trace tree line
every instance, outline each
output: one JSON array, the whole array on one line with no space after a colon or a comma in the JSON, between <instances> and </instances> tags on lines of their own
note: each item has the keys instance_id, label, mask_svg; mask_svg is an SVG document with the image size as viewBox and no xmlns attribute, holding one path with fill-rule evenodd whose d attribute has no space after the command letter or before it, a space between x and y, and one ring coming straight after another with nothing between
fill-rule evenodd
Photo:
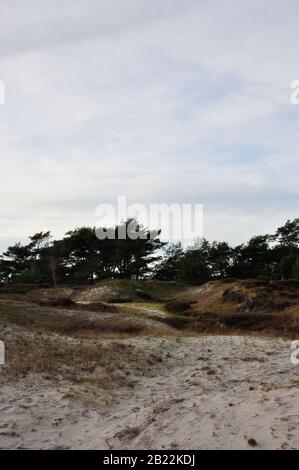
<instances>
[{"instance_id":1,"label":"tree line","mask_svg":"<svg viewBox=\"0 0 299 470\"><path fill-rule=\"evenodd\" d=\"M0 283L49 283L55 286L59 284L93 283L97 280L112 278L129 279L141 279L148 278L169 281L177 281L189 284L200 284L212 279L231 278L258 278L281 279L299 278L299 219L289 220L273 234L253 236L247 243L232 247L226 242L210 242L203 238L196 241L184 250L181 243L166 243L160 240L160 232L153 232L143 227L136 221L129 219L120 226L110 229L110 238L98 239L94 227L81 227L69 232L60 240L52 240L51 232L39 232L30 237L27 244L17 243L9 247L0 257ZM139 232L139 237L119 239L118 232L131 229Z\"/></svg>"}]
</instances>

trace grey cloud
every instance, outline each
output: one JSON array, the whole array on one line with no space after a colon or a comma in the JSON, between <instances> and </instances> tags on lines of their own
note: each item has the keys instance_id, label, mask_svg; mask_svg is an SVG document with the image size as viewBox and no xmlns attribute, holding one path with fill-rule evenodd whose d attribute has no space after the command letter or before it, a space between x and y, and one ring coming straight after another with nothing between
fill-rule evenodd
<instances>
[{"instance_id":1,"label":"grey cloud","mask_svg":"<svg viewBox=\"0 0 299 470\"><path fill-rule=\"evenodd\" d=\"M2 242L25 237L35 230L50 228L58 234L75 225L93 223L95 206L103 200L114 202L118 195L125 194L134 202L196 202L205 204L207 236L238 242L258 231L266 232L296 213L296 199L298 195L298 133L299 107L291 107L289 100L289 83L298 77L297 42L299 38L296 21L299 5L294 0L271 2L245 1L238 3L232 0L214 1L120 1L29 1L3 0L1 7L4 21L0 33L0 78L6 82L7 103L0 107L0 166L1 176L0 225Z\"/></svg>"}]
</instances>

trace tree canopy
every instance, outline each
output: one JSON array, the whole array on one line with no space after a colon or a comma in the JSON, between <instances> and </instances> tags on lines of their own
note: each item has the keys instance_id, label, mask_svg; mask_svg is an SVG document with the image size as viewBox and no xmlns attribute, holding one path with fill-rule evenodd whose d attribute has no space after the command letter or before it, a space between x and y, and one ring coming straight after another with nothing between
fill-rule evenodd
<instances>
[{"instance_id":1,"label":"tree canopy","mask_svg":"<svg viewBox=\"0 0 299 470\"><path fill-rule=\"evenodd\" d=\"M234 247L225 242L210 242L202 237L184 250L181 243L165 243L160 240L160 232L155 233L143 227L135 219L129 219L117 227L101 230L109 232L110 237L98 239L95 228L83 227L67 232L61 240L53 240L50 232L40 232L31 236L27 244L16 243L8 248L0 257L0 283L19 282L61 284L92 283L96 280L111 278L133 279L152 278L168 281L174 280L190 284L200 284L209 280L232 277L239 278L265 278L280 279L299 278L299 219L289 220L273 234L253 236L247 243ZM118 235L129 230L131 236L123 238ZM137 231L139 236L133 236Z\"/></svg>"}]
</instances>

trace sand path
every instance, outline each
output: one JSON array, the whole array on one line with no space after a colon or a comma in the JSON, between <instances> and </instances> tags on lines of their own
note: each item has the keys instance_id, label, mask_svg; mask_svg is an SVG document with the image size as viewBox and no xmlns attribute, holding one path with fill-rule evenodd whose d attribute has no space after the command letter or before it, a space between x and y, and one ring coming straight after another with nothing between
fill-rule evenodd
<instances>
[{"instance_id":1,"label":"sand path","mask_svg":"<svg viewBox=\"0 0 299 470\"><path fill-rule=\"evenodd\" d=\"M13 384L3 383L0 389L0 448L83 449L250 449L248 439L255 439L258 449L284 449L299 448L299 366L292 365L290 361L291 348L290 341L239 336L202 336L189 338L156 337L127 339L126 342L142 342L141 347L150 348L162 358L159 369L153 369L152 377L137 377L138 383L134 390L122 389L117 392L110 403L106 405L93 403L87 404L67 397L66 392L68 385L62 381L55 384L36 375L26 377Z\"/></svg>"}]
</instances>

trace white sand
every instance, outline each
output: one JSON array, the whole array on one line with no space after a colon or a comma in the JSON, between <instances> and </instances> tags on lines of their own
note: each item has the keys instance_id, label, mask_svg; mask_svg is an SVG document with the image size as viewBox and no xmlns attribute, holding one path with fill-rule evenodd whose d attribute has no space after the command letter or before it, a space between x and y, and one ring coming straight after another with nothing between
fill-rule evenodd
<instances>
[{"instance_id":1,"label":"white sand","mask_svg":"<svg viewBox=\"0 0 299 470\"><path fill-rule=\"evenodd\" d=\"M0 448L53 449L176 449L249 449L248 439L255 438L259 449L282 449L299 448L299 367L290 363L291 341L247 337L203 336L195 338L182 338L178 341L174 338L138 338L123 341L136 343L141 342L140 347L150 348L164 359L158 369L153 370L153 377L138 377L138 384L134 390L121 389L109 405L85 404L81 401L63 397L69 385L62 381L55 384L36 375L31 375L14 383L4 383L0 390Z\"/></svg>"}]
</instances>

